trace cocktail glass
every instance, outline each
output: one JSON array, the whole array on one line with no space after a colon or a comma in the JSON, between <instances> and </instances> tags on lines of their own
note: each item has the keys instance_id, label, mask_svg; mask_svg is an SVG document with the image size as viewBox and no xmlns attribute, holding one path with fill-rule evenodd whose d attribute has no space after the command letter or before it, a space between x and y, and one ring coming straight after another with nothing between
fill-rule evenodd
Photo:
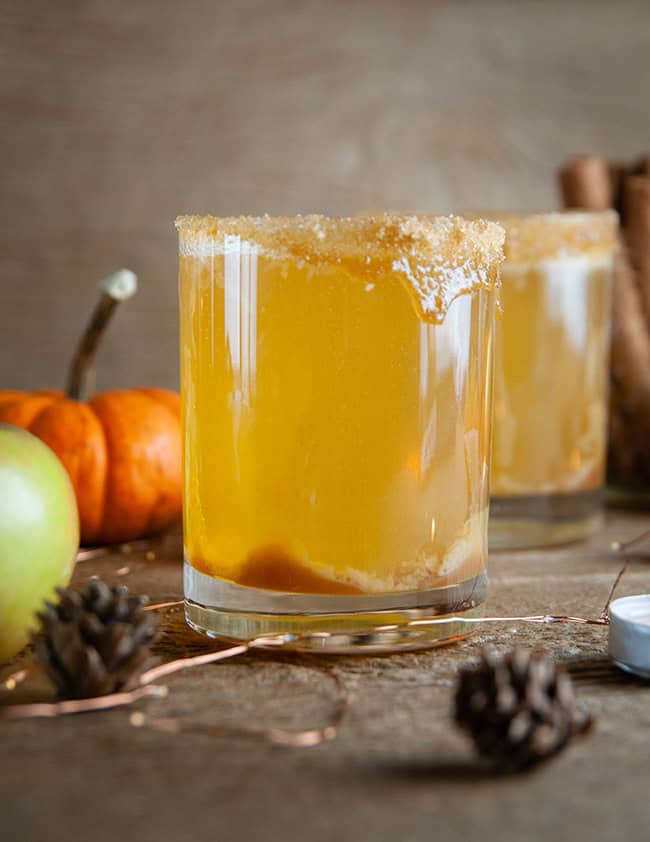
<instances>
[{"instance_id":1,"label":"cocktail glass","mask_svg":"<svg viewBox=\"0 0 650 842\"><path fill-rule=\"evenodd\" d=\"M495 410L491 481L490 545L491 549L549 545L582 538L597 528L601 521L601 500L605 469L612 270L617 238L616 213L557 213L495 216L506 230L506 260L502 269L502 316L497 319L495 350Z\"/></svg>"},{"instance_id":2,"label":"cocktail glass","mask_svg":"<svg viewBox=\"0 0 650 842\"><path fill-rule=\"evenodd\" d=\"M452 623L423 628L406 626L409 620L474 613L485 597L493 322L504 231L491 222L379 214L354 217L241 218L181 217L177 221L180 239L181 374L184 424L184 525L186 617L191 626L211 636L238 639L281 633L295 634L294 646L334 651L412 649L464 634L467 627Z\"/></svg>"}]
</instances>

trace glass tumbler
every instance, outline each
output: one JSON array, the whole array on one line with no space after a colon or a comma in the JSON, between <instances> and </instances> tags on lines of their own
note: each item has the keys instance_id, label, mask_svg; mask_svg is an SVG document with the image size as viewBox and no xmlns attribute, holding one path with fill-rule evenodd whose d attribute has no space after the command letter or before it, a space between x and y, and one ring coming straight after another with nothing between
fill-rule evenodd
<instances>
[{"instance_id":1,"label":"glass tumbler","mask_svg":"<svg viewBox=\"0 0 650 842\"><path fill-rule=\"evenodd\" d=\"M458 622L411 628L407 621L475 611L485 596L493 325L504 230L490 222L380 214L355 217L237 218L179 217L180 267L181 372L184 428L184 576L186 621L209 636L240 640L262 635L287 634L293 647L334 651L382 651L423 646L467 632Z\"/></svg>"},{"instance_id":2,"label":"glass tumbler","mask_svg":"<svg viewBox=\"0 0 650 842\"><path fill-rule=\"evenodd\" d=\"M495 408L491 482L490 548L495 549L550 545L583 538L597 528L601 520L601 494L605 475L612 270L617 238L617 215L611 211L600 213L566 212L497 217L506 230L506 260L502 269L501 297L503 313L497 320L495 350Z\"/></svg>"}]
</instances>

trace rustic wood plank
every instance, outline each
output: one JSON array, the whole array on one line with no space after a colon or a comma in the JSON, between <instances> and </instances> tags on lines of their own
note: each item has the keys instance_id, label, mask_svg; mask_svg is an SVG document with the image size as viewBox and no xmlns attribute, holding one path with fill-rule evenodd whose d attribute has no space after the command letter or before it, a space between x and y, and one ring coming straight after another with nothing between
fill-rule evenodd
<instances>
[{"instance_id":1,"label":"rustic wood plank","mask_svg":"<svg viewBox=\"0 0 650 842\"><path fill-rule=\"evenodd\" d=\"M472 637L443 649L385 657L323 658L354 696L349 718L336 742L311 750L280 749L242 739L168 734L130 727L127 710L62 719L0 723L3 764L0 779L0 828L3 838L143 842L189 838L273 840L306 836L315 842L436 838L448 842L479 837L507 842L588 839L592 842L645 837L650 815L646 794L650 755L646 749L650 684L623 675L606 658L606 632L602 627L570 626L541 627L508 625L481 628ZM565 662L574 679L579 700L598 720L595 732L547 766L527 776L504 779L490 777L473 766L467 743L449 722L456 671L488 643L502 649L515 645L540 646ZM198 721L298 728L327 717L332 689L314 664L318 659L279 653L259 654L180 675L170 681L169 700L148 702L139 708L151 715L192 717ZM609 549L612 538L627 539L648 527L646 514L610 513L606 529L587 544L546 552L504 553L491 557L492 588L487 610L496 614L562 612L598 616L620 564ZM151 545L79 564L75 577L78 585L94 574L162 599L180 594L180 538L174 535ZM179 610L172 610L163 617L164 636L158 651L164 659L205 652L206 641L186 628ZM642 546L621 585L620 594L650 591L649 549Z\"/></svg>"}]
</instances>

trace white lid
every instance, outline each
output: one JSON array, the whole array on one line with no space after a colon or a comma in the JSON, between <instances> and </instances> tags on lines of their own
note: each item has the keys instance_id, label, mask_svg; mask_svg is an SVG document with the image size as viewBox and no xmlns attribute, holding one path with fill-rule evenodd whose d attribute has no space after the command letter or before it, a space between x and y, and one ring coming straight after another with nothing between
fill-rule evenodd
<instances>
[{"instance_id":1,"label":"white lid","mask_svg":"<svg viewBox=\"0 0 650 842\"><path fill-rule=\"evenodd\" d=\"M650 680L650 594L624 597L614 600L609 607L609 654L618 666L627 671Z\"/></svg>"}]
</instances>

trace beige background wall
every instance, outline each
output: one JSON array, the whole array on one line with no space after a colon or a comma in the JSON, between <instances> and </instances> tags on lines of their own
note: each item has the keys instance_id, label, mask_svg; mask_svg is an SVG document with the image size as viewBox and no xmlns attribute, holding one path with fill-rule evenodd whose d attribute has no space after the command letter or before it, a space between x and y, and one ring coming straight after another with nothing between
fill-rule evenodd
<instances>
[{"instance_id":1,"label":"beige background wall","mask_svg":"<svg viewBox=\"0 0 650 842\"><path fill-rule=\"evenodd\" d=\"M177 380L176 341L175 233L170 222L180 212L246 213L347 212L384 205L418 210L476 208L532 208L556 204L553 167L574 152L597 150L615 156L631 157L650 143L650 1L510 0L438 2L419 0L176 0L37 0L0 0L0 388L59 385L78 331L94 301L96 280L122 264L139 273L142 291L119 314L101 354L97 384L102 387L148 383L173 386Z\"/></svg>"}]
</instances>

